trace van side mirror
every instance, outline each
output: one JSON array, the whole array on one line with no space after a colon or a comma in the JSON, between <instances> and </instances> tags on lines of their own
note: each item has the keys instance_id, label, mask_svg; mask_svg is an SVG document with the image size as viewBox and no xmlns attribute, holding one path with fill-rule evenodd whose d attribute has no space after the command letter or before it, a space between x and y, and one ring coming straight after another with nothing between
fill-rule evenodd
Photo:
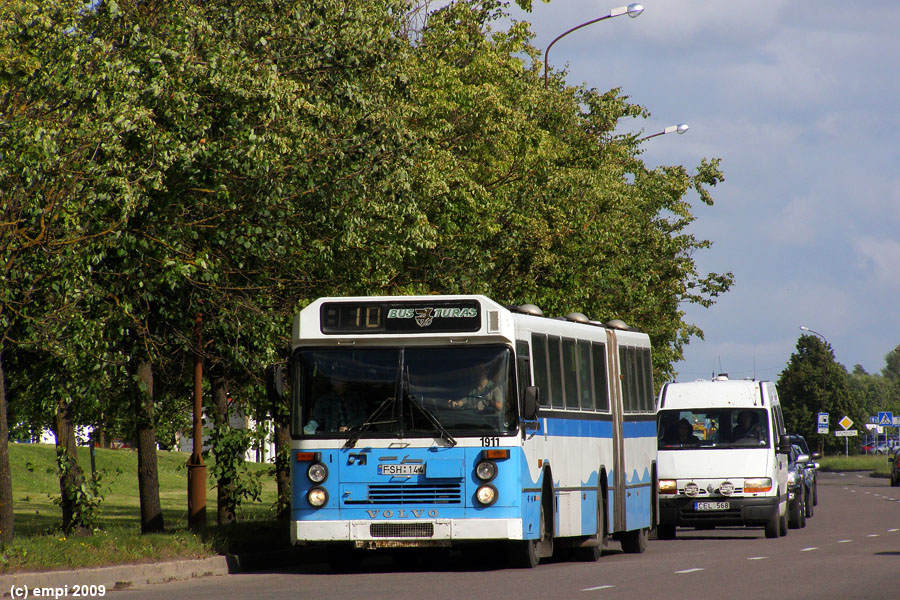
<instances>
[{"instance_id":1,"label":"van side mirror","mask_svg":"<svg viewBox=\"0 0 900 600\"><path fill-rule=\"evenodd\" d=\"M538 386L527 386L524 391L522 407L523 405L522 419L528 421L533 421L537 419L537 413L540 397L540 392Z\"/></svg>"},{"instance_id":2,"label":"van side mirror","mask_svg":"<svg viewBox=\"0 0 900 600\"><path fill-rule=\"evenodd\" d=\"M791 450L792 446L791 439L789 435L785 434L780 436L778 445L777 452L783 454L789 454Z\"/></svg>"}]
</instances>

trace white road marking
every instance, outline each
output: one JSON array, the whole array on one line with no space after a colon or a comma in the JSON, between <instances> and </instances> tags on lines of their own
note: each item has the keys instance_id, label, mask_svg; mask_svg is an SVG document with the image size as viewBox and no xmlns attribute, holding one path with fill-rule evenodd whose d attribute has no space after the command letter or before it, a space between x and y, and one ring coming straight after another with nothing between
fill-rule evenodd
<instances>
[{"instance_id":1,"label":"white road marking","mask_svg":"<svg viewBox=\"0 0 900 600\"><path fill-rule=\"evenodd\" d=\"M759 556L757 557L748 557L747 561L748 560L764 560L769 558L765 556Z\"/></svg>"},{"instance_id":2,"label":"white road marking","mask_svg":"<svg viewBox=\"0 0 900 600\"><path fill-rule=\"evenodd\" d=\"M673 572L676 574L686 574L705 570L702 568L690 568L692 569L687 569Z\"/></svg>"},{"instance_id":3,"label":"white road marking","mask_svg":"<svg viewBox=\"0 0 900 600\"><path fill-rule=\"evenodd\" d=\"M809 547L801 549L801 552L808 552L818 550L818 548L816 547Z\"/></svg>"},{"instance_id":4,"label":"white road marking","mask_svg":"<svg viewBox=\"0 0 900 600\"><path fill-rule=\"evenodd\" d=\"M848 543L852 542L852 540L846 539L844 540L838 540L837 544L838 543Z\"/></svg>"},{"instance_id":5,"label":"white road marking","mask_svg":"<svg viewBox=\"0 0 900 600\"><path fill-rule=\"evenodd\" d=\"M582 590L583 592L592 591L596 591L606 589L614 588L616 586L612 585L603 585L594 587L588 588L586 588Z\"/></svg>"}]
</instances>

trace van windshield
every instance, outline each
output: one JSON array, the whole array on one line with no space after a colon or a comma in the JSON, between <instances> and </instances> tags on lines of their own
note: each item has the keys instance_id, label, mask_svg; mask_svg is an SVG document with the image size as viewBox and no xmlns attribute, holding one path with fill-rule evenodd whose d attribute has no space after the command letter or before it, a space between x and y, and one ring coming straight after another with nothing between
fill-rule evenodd
<instances>
[{"instance_id":1,"label":"van windshield","mask_svg":"<svg viewBox=\"0 0 900 600\"><path fill-rule=\"evenodd\" d=\"M658 415L658 449L729 448L742 447L768 447L770 435L766 410L761 409L718 408L714 409L695 409L661 410Z\"/></svg>"}]
</instances>

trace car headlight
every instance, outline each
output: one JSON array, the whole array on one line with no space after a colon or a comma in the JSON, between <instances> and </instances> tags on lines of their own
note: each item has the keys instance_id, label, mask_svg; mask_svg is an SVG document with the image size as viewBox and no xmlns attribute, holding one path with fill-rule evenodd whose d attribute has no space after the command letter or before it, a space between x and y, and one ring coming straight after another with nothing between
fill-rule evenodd
<instances>
[{"instance_id":1,"label":"car headlight","mask_svg":"<svg viewBox=\"0 0 900 600\"><path fill-rule=\"evenodd\" d=\"M313 487L308 491L307 498L310 505L316 508L324 506L328 500L328 493L323 487Z\"/></svg>"},{"instance_id":2,"label":"car headlight","mask_svg":"<svg viewBox=\"0 0 900 600\"><path fill-rule=\"evenodd\" d=\"M497 476L497 464L491 461L483 460L478 463L475 468L475 473L477 477L483 481L491 481Z\"/></svg>"},{"instance_id":3,"label":"car headlight","mask_svg":"<svg viewBox=\"0 0 900 600\"><path fill-rule=\"evenodd\" d=\"M307 470L307 476L312 483L319 484L325 481L328 475L328 469L323 463L317 462L310 465Z\"/></svg>"},{"instance_id":4,"label":"car headlight","mask_svg":"<svg viewBox=\"0 0 900 600\"><path fill-rule=\"evenodd\" d=\"M487 507L497 501L498 494L497 490L491 485L481 485L476 491L475 497L478 502Z\"/></svg>"}]
</instances>

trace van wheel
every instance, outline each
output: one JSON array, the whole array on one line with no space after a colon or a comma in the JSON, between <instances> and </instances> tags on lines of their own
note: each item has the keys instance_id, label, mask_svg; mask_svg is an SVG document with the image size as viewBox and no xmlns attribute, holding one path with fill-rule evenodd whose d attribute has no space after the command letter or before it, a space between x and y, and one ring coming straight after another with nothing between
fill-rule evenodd
<instances>
[{"instance_id":1,"label":"van wheel","mask_svg":"<svg viewBox=\"0 0 900 600\"><path fill-rule=\"evenodd\" d=\"M657 539L662 540L671 540L676 538L676 525L672 524L659 524L657 527Z\"/></svg>"},{"instance_id":2,"label":"van wheel","mask_svg":"<svg viewBox=\"0 0 900 600\"><path fill-rule=\"evenodd\" d=\"M779 524L779 535L783 537L788 534L788 515L786 510L784 515L780 517Z\"/></svg>"},{"instance_id":3,"label":"van wheel","mask_svg":"<svg viewBox=\"0 0 900 600\"><path fill-rule=\"evenodd\" d=\"M770 519L765 525L765 537L770 539L779 537L780 519L776 509L773 515Z\"/></svg>"}]
</instances>

